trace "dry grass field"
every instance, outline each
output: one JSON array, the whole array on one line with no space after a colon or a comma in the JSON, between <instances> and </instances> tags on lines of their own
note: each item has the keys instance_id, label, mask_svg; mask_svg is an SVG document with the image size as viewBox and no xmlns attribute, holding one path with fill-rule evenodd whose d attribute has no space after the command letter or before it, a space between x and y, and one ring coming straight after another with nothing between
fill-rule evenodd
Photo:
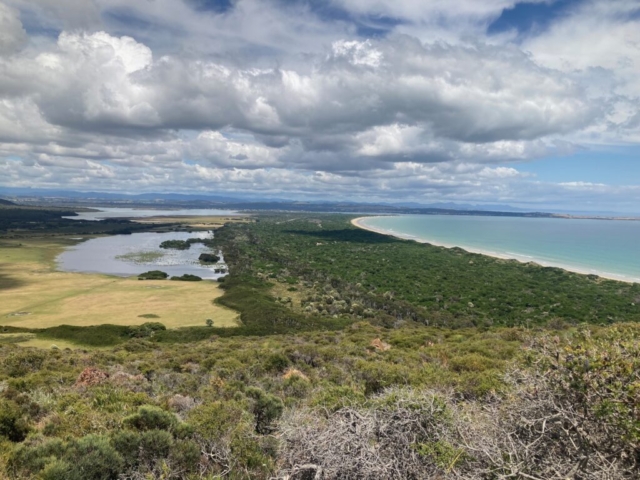
<instances>
[{"instance_id":1,"label":"dry grass field","mask_svg":"<svg viewBox=\"0 0 640 480\"><path fill-rule=\"evenodd\" d=\"M133 221L144 224L154 224L177 223L196 229L213 229L222 227L226 223L242 223L251 221L251 217L247 216L179 216L169 217L160 216L156 217L132 218Z\"/></svg>"},{"instance_id":2,"label":"dry grass field","mask_svg":"<svg viewBox=\"0 0 640 480\"><path fill-rule=\"evenodd\" d=\"M206 319L211 318L218 327L236 326L237 313L229 309L213 304L213 300L223 293L214 282L139 281L135 278L123 278L101 275L58 272L55 268L55 257L67 246L76 242L70 238L40 239L35 238L21 241L0 240L0 326L10 326L32 328L43 328L65 324L83 326L104 324L133 325L154 321L160 322L169 328L189 326L204 326Z\"/></svg>"}]
</instances>

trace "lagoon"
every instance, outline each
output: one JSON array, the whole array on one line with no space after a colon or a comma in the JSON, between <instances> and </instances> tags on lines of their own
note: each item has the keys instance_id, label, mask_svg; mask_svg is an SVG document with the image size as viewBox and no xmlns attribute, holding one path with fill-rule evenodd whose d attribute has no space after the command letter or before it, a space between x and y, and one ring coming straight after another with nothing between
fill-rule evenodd
<instances>
[{"instance_id":1,"label":"lagoon","mask_svg":"<svg viewBox=\"0 0 640 480\"><path fill-rule=\"evenodd\" d=\"M226 274L215 273L214 269L224 267L224 258L219 265L204 265L199 262L198 258L201 253L212 253L211 249L199 243L192 244L188 250L161 249L158 245L167 240L186 240L190 238L212 238L213 232L180 232L160 233L146 232L127 235L119 235L90 239L69 248L57 258L58 267L61 271L104 274L124 277L135 276L150 270L161 270L172 276L180 276L186 274L196 275L204 279L216 279Z\"/></svg>"},{"instance_id":2,"label":"lagoon","mask_svg":"<svg viewBox=\"0 0 640 480\"><path fill-rule=\"evenodd\" d=\"M382 233L448 247L457 246L469 251L505 258L510 258L526 262L532 261L547 266L554 266L574 271L627 281L640 282L640 221L550 218L475 216L443 215L400 215L391 216L365 217L357 221L359 226Z\"/></svg>"},{"instance_id":3,"label":"lagoon","mask_svg":"<svg viewBox=\"0 0 640 480\"><path fill-rule=\"evenodd\" d=\"M83 220L98 221L110 218L143 218L163 216L173 217L182 216L238 216L242 214L229 210L205 209L152 209L100 207L94 209L97 211L85 212L78 212L77 216L63 217L74 220Z\"/></svg>"}]
</instances>

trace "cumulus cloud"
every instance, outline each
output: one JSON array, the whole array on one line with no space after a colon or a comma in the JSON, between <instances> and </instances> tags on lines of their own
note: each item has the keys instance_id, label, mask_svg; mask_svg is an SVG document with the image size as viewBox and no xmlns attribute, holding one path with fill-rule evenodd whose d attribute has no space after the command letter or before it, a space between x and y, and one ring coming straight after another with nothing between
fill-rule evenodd
<instances>
[{"instance_id":1,"label":"cumulus cloud","mask_svg":"<svg viewBox=\"0 0 640 480\"><path fill-rule=\"evenodd\" d=\"M562 156L596 144L639 141L640 133L639 46L637 4L630 0L587 0L545 29L515 42L506 37L486 37L486 25L517 2L510 0L439 2L334 0L330 5L339 11L331 18L307 1L240 0L226 11L197 9L192 1L166 0L133 3L122 0L68 0L64 2L13 0L0 6L0 163L4 184L24 184L114 188L180 190L201 189L320 195L334 187L346 196L401 195L433 200L440 198L510 201L536 181L518 170L520 164L549 156ZM357 29L376 19L386 19L385 34L369 38ZM556 184L556 191L568 193L569 185Z\"/></svg>"},{"instance_id":2,"label":"cumulus cloud","mask_svg":"<svg viewBox=\"0 0 640 480\"><path fill-rule=\"evenodd\" d=\"M582 128L602 114L604 107L597 99L587 99L577 83L555 71L541 68L519 50L479 45L473 47L425 45L404 35L377 42L336 42L325 57L315 58L313 72L306 74L284 69L238 69L211 62L187 61L167 55L154 61L151 49L128 37L113 37L103 31L92 34L61 34L54 49L31 58L6 62L5 69L44 79L34 86L33 95L45 117L53 124L79 129L94 128L218 129L232 127L266 135L295 137L304 140L321 135L358 134L368 130L382 132L400 122L441 138L476 143L516 140L532 140L553 134L563 134Z\"/></svg>"},{"instance_id":3,"label":"cumulus cloud","mask_svg":"<svg viewBox=\"0 0 640 480\"><path fill-rule=\"evenodd\" d=\"M576 7L571 14L554 23L545 34L530 38L525 41L524 47L531 52L538 63L574 76L592 91L611 100L606 124L591 129L590 134L603 142L609 142L612 138L637 142L640 138L640 131L632 120L640 114L640 84L637 80L640 76L640 5L635 0L588 0Z\"/></svg>"}]
</instances>

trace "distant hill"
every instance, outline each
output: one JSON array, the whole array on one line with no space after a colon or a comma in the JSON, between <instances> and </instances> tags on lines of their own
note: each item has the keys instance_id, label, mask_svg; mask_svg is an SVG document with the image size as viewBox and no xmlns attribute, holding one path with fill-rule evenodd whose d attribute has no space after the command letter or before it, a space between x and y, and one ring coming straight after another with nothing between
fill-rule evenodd
<instances>
[{"instance_id":1,"label":"distant hill","mask_svg":"<svg viewBox=\"0 0 640 480\"><path fill-rule=\"evenodd\" d=\"M134 194L99 192L84 192L63 190L10 187L6 187L0 186L0 194L23 197L29 197L47 199L77 199L98 201L102 200L111 201L129 201L152 202L156 201L187 202L197 202L222 203L245 201L245 198L251 199L252 197L201 194L152 193Z\"/></svg>"},{"instance_id":2,"label":"distant hill","mask_svg":"<svg viewBox=\"0 0 640 480\"><path fill-rule=\"evenodd\" d=\"M451 202L442 202L427 204L423 204L412 202L405 202L401 203L393 203L394 206L410 208L421 208L434 209L453 210L476 211L508 212L528 212L532 209L523 209L504 204L491 204L487 205L477 204L463 204Z\"/></svg>"},{"instance_id":3,"label":"distant hill","mask_svg":"<svg viewBox=\"0 0 640 480\"><path fill-rule=\"evenodd\" d=\"M403 202L376 202L338 201L315 199L304 200L283 198L265 197L249 192L229 194L219 194L197 193L192 194L172 193L147 193L137 194L98 192L84 192L64 190L15 187L7 187L0 185L0 195L8 196L19 199L20 204L49 205L74 204L83 206L142 207L201 208L309 211L323 212L413 214L446 214L461 215L470 214L477 215L510 214L517 216L535 213L587 216L621 217L640 216L640 212L629 213L610 211L579 210L535 207L527 208L517 207L506 204L479 204L448 202L424 203L407 201ZM0 205L6 205L3 200Z\"/></svg>"},{"instance_id":4,"label":"distant hill","mask_svg":"<svg viewBox=\"0 0 640 480\"><path fill-rule=\"evenodd\" d=\"M16 204L10 201L2 199L0 199L0 205L10 206L14 205L12 206L16 205Z\"/></svg>"}]
</instances>

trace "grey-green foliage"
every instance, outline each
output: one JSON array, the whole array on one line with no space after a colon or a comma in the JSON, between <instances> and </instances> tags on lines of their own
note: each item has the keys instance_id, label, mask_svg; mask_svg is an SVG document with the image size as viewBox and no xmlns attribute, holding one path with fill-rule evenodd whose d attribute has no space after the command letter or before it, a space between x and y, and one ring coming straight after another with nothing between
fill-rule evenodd
<instances>
[{"instance_id":1,"label":"grey-green foliage","mask_svg":"<svg viewBox=\"0 0 640 480\"><path fill-rule=\"evenodd\" d=\"M3 437L13 442L18 442L23 441L29 431L29 426L27 422L24 418L16 402L0 399L0 438Z\"/></svg>"},{"instance_id":2,"label":"grey-green foliage","mask_svg":"<svg viewBox=\"0 0 640 480\"><path fill-rule=\"evenodd\" d=\"M89 435L84 437L64 442L58 439L49 440L38 437L32 439L14 450L9 460L9 465L13 478L28 478L36 475L47 480L59 479L72 480L116 480L125 465L122 457L111 444L107 436Z\"/></svg>"},{"instance_id":3,"label":"grey-green foliage","mask_svg":"<svg viewBox=\"0 0 640 480\"><path fill-rule=\"evenodd\" d=\"M263 434L271 432L273 424L282 414L284 406L282 401L277 397L265 392L259 388L255 387L251 387L246 390L247 396L253 400L253 413L255 417L256 427L256 432Z\"/></svg>"},{"instance_id":4,"label":"grey-green foliage","mask_svg":"<svg viewBox=\"0 0 640 480\"><path fill-rule=\"evenodd\" d=\"M160 408L150 405L140 406L136 413L125 418L123 423L126 425L141 431L154 430L170 430L177 426L178 421L175 415Z\"/></svg>"}]
</instances>

